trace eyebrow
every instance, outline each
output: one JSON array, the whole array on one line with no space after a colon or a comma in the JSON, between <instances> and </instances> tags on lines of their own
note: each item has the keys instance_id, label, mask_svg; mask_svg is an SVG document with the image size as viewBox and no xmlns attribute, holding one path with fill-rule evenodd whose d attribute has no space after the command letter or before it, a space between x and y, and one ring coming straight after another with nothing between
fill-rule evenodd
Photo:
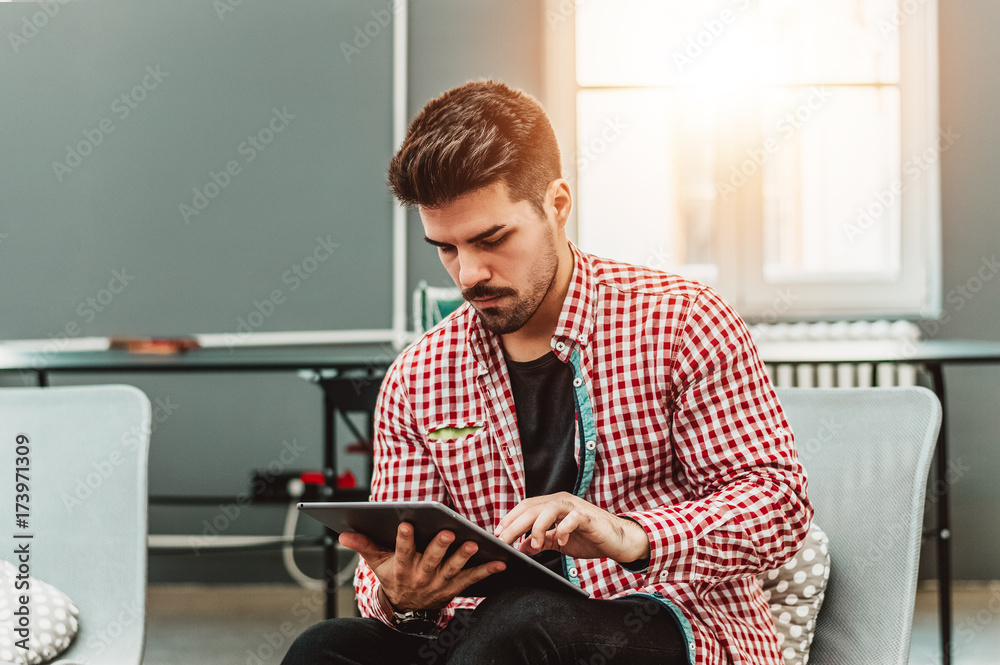
<instances>
[{"instance_id":1,"label":"eyebrow","mask_svg":"<svg viewBox=\"0 0 1000 665\"><path fill-rule=\"evenodd\" d=\"M493 226L481 233L467 240L467 243L472 244L483 240L506 228L506 225L498 224ZM450 247L451 245L439 241L433 240L425 236L424 239L428 244L438 247Z\"/></svg>"}]
</instances>

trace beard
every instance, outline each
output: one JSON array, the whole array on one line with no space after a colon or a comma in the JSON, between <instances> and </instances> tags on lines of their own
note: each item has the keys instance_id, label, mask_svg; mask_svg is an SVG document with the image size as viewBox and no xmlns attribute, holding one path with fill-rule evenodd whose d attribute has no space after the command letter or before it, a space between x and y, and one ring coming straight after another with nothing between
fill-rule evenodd
<instances>
[{"instance_id":1,"label":"beard","mask_svg":"<svg viewBox=\"0 0 1000 665\"><path fill-rule=\"evenodd\" d=\"M471 302L477 312L484 327L495 334L504 335L516 332L526 325L538 309L554 283L558 269L558 257L554 241L549 239L546 248L536 259L528 273L533 279L527 290L523 295L513 288L505 287L494 287L478 284L462 291L463 298ZM513 303L505 306L481 306L474 302L475 298L497 297L508 296L513 298Z\"/></svg>"}]
</instances>

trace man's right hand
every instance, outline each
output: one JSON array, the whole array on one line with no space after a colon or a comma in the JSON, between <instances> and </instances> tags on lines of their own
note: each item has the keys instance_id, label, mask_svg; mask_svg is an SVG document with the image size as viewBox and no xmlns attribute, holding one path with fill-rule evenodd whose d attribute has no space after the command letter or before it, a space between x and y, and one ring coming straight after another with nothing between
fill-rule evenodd
<instances>
[{"instance_id":1,"label":"man's right hand","mask_svg":"<svg viewBox=\"0 0 1000 665\"><path fill-rule=\"evenodd\" d=\"M404 522L398 526L395 551L387 551L380 548L364 535L357 533L342 533L339 537L340 544L361 554L380 582L382 590L392 607L399 611L442 608L469 586L505 568L505 563L496 561L463 570L465 565L478 549L476 543L467 540L451 557L445 558L448 548L456 537L448 530L440 531L422 553L416 551L412 525Z\"/></svg>"}]
</instances>

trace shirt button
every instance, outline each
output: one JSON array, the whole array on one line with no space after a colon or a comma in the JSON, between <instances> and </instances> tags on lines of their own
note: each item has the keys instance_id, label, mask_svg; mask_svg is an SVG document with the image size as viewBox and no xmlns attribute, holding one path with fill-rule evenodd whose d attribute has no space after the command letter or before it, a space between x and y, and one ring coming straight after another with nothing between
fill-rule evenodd
<instances>
[{"instance_id":1,"label":"shirt button","mask_svg":"<svg viewBox=\"0 0 1000 665\"><path fill-rule=\"evenodd\" d=\"M596 442L594 441L588 441L587 440L586 445L587 450L594 450L596 447Z\"/></svg>"},{"instance_id":2,"label":"shirt button","mask_svg":"<svg viewBox=\"0 0 1000 665\"><path fill-rule=\"evenodd\" d=\"M515 455L515 446L511 444L507 448L507 452L510 457L514 457Z\"/></svg>"},{"instance_id":3,"label":"shirt button","mask_svg":"<svg viewBox=\"0 0 1000 665\"><path fill-rule=\"evenodd\" d=\"M556 346L556 350L561 351L565 351L566 347L565 343L561 342L557 342Z\"/></svg>"},{"instance_id":4,"label":"shirt button","mask_svg":"<svg viewBox=\"0 0 1000 665\"><path fill-rule=\"evenodd\" d=\"M586 336L582 334L578 337L578 340L581 344L585 342L586 338Z\"/></svg>"},{"instance_id":5,"label":"shirt button","mask_svg":"<svg viewBox=\"0 0 1000 665\"><path fill-rule=\"evenodd\" d=\"M569 570L569 573L570 577L575 578L578 576L578 572L576 568L574 567Z\"/></svg>"},{"instance_id":6,"label":"shirt button","mask_svg":"<svg viewBox=\"0 0 1000 665\"><path fill-rule=\"evenodd\" d=\"M573 383L574 387L579 387L583 384L583 380L578 377L573 380Z\"/></svg>"}]
</instances>

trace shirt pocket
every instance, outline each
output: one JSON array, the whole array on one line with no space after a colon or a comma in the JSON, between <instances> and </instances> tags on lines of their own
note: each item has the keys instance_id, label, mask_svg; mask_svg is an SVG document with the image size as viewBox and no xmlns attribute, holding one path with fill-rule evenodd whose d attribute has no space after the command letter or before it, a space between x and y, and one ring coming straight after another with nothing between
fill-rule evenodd
<instances>
[{"instance_id":1,"label":"shirt pocket","mask_svg":"<svg viewBox=\"0 0 1000 665\"><path fill-rule=\"evenodd\" d=\"M444 481L449 487L449 491L462 484L468 484L482 468L485 460L489 454L489 431L485 422L442 422L430 426L423 436L424 445Z\"/></svg>"},{"instance_id":2,"label":"shirt pocket","mask_svg":"<svg viewBox=\"0 0 1000 665\"><path fill-rule=\"evenodd\" d=\"M427 452L437 469L453 508L474 522L486 528L494 523L491 508L493 501L486 489L492 486L493 464L491 460L491 433L486 422L444 422L430 427L423 437Z\"/></svg>"},{"instance_id":3,"label":"shirt pocket","mask_svg":"<svg viewBox=\"0 0 1000 665\"><path fill-rule=\"evenodd\" d=\"M446 461L455 456L462 456L464 450L471 454L474 449L474 445L483 441L484 437L488 436L488 429L485 422L458 422L450 421L430 425L423 436L425 446L435 459L440 458Z\"/></svg>"},{"instance_id":4,"label":"shirt pocket","mask_svg":"<svg viewBox=\"0 0 1000 665\"><path fill-rule=\"evenodd\" d=\"M482 424L474 424L470 425L450 425L434 427L427 433L427 438L439 441L456 441L475 434L485 426Z\"/></svg>"}]
</instances>

